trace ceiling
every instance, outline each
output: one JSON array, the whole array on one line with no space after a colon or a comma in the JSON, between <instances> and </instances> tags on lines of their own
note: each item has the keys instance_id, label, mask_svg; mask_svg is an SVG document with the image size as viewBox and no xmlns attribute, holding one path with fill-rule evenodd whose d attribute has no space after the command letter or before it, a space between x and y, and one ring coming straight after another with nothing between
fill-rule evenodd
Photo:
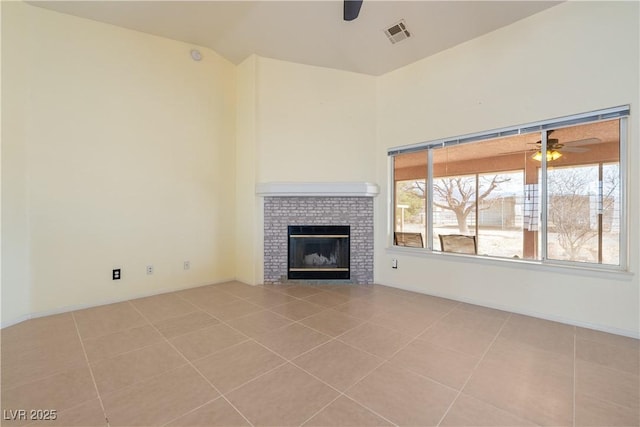
<instances>
[{"instance_id":1,"label":"ceiling","mask_svg":"<svg viewBox=\"0 0 640 427\"><path fill-rule=\"evenodd\" d=\"M293 62L326 67L374 75L380 75L452 47L558 4L554 1L392 1L365 0L359 16L355 21L345 22L342 18L342 1L93 1L29 1L32 5L210 48L237 65L251 54ZM382 31L400 20L404 19L412 37L393 45Z\"/></svg>"},{"instance_id":2,"label":"ceiling","mask_svg":"<svg viewBox=\"0 0 640 427\"><path fill-rule=\"evenodd\" d=\"M534 153L540 149L541 132L530 133L482 141L475 143L456 145L434 151L433 165L449 165L458 162L457 169L468 168L468 173L473 173L477 170L486 167L493 171L523 169ZM549 137L558 139L565 149L559 148L563 155L563 159L552 164L559 166L615 161L619 160L620 135L618 118L604 121L571 126L554 130ZM413 169L402 174L400 179L423 179L426 174L427 158L424 150L400 155L394 157L394 167L397 171L403 169ZM579 148L582 152L572 151L568 148Z\"/></svg>"}]
</instances>

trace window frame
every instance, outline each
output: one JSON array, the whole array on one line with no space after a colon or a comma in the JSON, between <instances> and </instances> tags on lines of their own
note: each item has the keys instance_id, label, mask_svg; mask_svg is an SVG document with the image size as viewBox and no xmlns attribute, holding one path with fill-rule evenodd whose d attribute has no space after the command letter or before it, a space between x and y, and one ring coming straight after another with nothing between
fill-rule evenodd
<instances>
[{"instance_id":1,"label":"window frame","mask_svg":"<svg viewBox=\"0 0 640 427\"><path fill-rule=\"evenodd\" d=\"M387 150L388 160L390 194L388 198L389 229L387 241L389 250L418 254L433 254L439 256L470 258L475 260L505 262L539 266L566 267L581 270L609 272L628 272L629 265L628 254L628 214L627 210L628 186L628 121L631 109L626 105L526 124L436 140L410 145L394 147ZM546 152L549 131L584 124L607 121L613 119L619 119L619 150L620 208L619 265L552 259L548 258L548 208L547 161L546 156L542 156L540 167L541 171L540 194L540 240L539 259L515 259L486 255L471 255L447 253L433 249L433 163L434 149L455 145L477 142L522 134L539 133L541 140L541 152ZM393 233L395 229L396 182L395 177L395 156L406 153L425 151L427 170L425 200L425 211L426 219L424 248L400 248L393 244Z\"/></svg>"}]
</instances>

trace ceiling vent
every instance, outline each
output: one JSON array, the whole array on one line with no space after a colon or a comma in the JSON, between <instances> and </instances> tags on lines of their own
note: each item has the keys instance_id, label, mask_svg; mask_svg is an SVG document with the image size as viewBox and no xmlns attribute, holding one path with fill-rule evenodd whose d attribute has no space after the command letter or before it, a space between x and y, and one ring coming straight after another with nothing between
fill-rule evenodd
<instances>
[{"instance_id":1,"label":"ceiling vent","mask_svg":"<svg viewBox=\"0 0 640 427\"><path fill-rule=\"evenodd\" d=\"M411 35L407 28L404 20L400 20L400 21L388 28L384 30L386 35L392 44L395 44L407 38L411 37Z\"/></svg>"}]
</instances>

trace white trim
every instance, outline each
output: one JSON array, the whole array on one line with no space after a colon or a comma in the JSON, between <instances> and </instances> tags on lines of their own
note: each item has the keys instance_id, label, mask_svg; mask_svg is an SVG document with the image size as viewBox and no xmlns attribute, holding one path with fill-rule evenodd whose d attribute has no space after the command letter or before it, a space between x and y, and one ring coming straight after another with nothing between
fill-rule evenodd
<instances>
[{"instance_id":1,"label":"white trim","mask_svg":"<svg viewBox=\"0 0 640 427\"><path fill-rule=\"evenodd\" d=\"M508 312L537 318L561 323L573 326L581 327L636 339L640 339L640 332L633 331L600 325L588 322L584 322L566 318L533 311L516 309L509 307L468 298L462 298L440 293L425 292L425 289L409 286L401 286L385 284L383 286L410 291L418 293L452 300L490 308Z\"/></svg>"},{"instance_id":2,"label":"white trim","mask_svg":"<svg viewBox=\"0 0 640 427\"><path fill-rule=\"evenodd\" d=\"M420 252L430 254L440 254L433 247L433 207L429 200L433 201L433 150L446 146L495 138L499 136L507 136L525 133L540 132L541 152L546 152L549 132L556 129L603 121L619 119L619 172L621 190L620 195L620 218L619 265L599 264L584 264L577 262L548 259L548 237L547 233L548 217L547 162L546 157L542 156L540 164L541 177L539 198L540 218L540 259L522 263L527 265L563 267L571 269L575 272L607 273L634 275L629 272L628 243L627 180L628 136L627 121L630 114L630 106L627 105L532 123L518 127L504 128L492 131L465 135L444 141L444 139L388 149L389 164L392 168L388 175L388 180L393 196L390 200L395 200L395 156L412 152L427 151L427 195L425 208L426 218L426 242ZM395 229L395 206L391 205L387 222L391 227L388 240ZM488 259L511 262L512 259L474 255L472 256L484 263ZM413 248L412 254L418 252Z\"/></svg>"},{"instance_id":3,"label":"white trim","mask_svg":"<svg viewBox=\"0 0 640 427\"><path fill-rule=\"evenodd\" d=\"M604 268L598 264L589 264L549 262L544 262L540 260L517 259L467 254L461 254L437 251L430 251L423 248L417 248L397 246L391 246L384 249L389 254L406 255L416 257L429 258L449 261L454 260L464 263L487 264L505 267L524 269L531 271L546 271L592 277L600 277L613 280L623 280L633 277L634 273L626 270L610 268Z\"/></svg>"},{"instance_id":4,"label":"white trim","mask_svg":"<svg viewBox=\"0 0 640 427\"><path fill-rule=\"evenodd\" d=\"M387 154L391 156L434 148L500 138L517 135L541 132L544 130L557 129L587 123L591 123L625 117L630 114L630 105L625 105L616 107L593 111L519 125L452 137L439 139L401 146L392 147L387 150Z\"/></svg>"},{"instance_id":5,"label":"white trim","mask_svg":"<svg viewBox=\"0 0 640 427\"><path fill-rule=\"evenodd\" d=\"M33 317L31 314L26 314L10 320L3 322L2 321L1 328L3 329L6 327L12 326L14 325L30 319Z\"/></svg>"},{"instance_id":6,"label":"white trim","mask_svg":"<svg viewBox=\"0 0 640 427\"><path fill-rule=\"evenodd\" d=\"M333 197L376 197L379 193L379 188L377 184L366 182L268 182L256 184L256 195L264 197L316 197L320 196Z\"/></svg>"},{"instance_id":7,"label":"white trim","mask_svg":"<svg viewBox=\"0 0 640 427\"><path fill-rule=\"evenodd\" d=\"M540 189L538 202L540 219L539 227L540 233L540 259L545 263L548 259L548 218L549 214L548 209L549 204L548 195L548 177L547 160L546 155L542 155L540 165ZM547 153L548 135L548 131L544 130L541 133L541 153Z\"/></svg>"},{"instance_id":8,"label":"white trim","mask_svg":"<svg viewBox=\"0 0 640 427\"><path fill-rule=\"evenodd\" d=\"M628 117L622 117L619 123L619 177L620 187L619 191L620 201L620 209L619 255L619 263L629 268L631 264L629 258L629 240L628 236L630 213L628 210L629 205L628 202L629 199L628 190L631 186L628 181L628 170L629 148Z\"/></svg>"},{"instance_id":9,"label":"white trim","mask_svg":"<svg viewBox=\"0 0 640 427\"><path fill-rule=\"evenodd\" d=\"M103 300L96 303L92 303L78 304L69 306L65 306L54 309L37 312L17 317L17 318L2 322L0 329L15 325L24 321L48 316L66 313L79 310L101 306L153 296L196 288L205 286L225 283L238 280L234 279L227 279L214 282L209 282L178 289L164 289L151 292L147 292L124 298L118 298Z\"/></svg>"}]
</instances>

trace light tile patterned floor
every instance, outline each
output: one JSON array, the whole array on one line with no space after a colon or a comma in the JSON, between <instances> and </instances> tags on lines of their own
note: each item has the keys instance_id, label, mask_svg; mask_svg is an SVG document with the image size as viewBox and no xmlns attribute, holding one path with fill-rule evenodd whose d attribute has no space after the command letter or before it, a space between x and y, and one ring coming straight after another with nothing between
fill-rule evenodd
<instances>
[{"instance_id":1,"label":"light tile patterned floor","mask_svg":"<svg viewBox=\"0 0 640 427\"><path fill-rule=\"evenodd\" d=\"M248 286L235 281L140 299L27 321L2 330L2 425L110 426L382 426L395 425L418 426L639 426L639 344L637 340L377 285L373 286ZM29 419L31 409L57 410L57 420L35 422ZM21 409L27 410L27 420L8 420Z\"/></svg>"}]
</instances>

